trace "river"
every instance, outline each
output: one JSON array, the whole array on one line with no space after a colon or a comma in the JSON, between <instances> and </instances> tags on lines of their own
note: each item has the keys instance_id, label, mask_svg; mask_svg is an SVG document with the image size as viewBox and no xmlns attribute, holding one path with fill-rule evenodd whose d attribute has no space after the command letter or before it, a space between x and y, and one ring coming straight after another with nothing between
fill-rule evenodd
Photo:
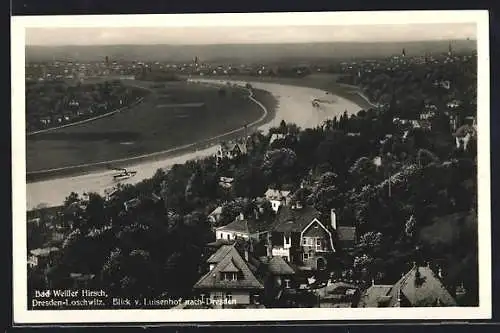
<instances>
[{"instance_id":1,"label":"river","mask_svg":"<svg viewBox=\"0 0 500 333\"><path fill-rule=\"evenodd\" d=\"M346 110L350 114L359 111L361 107L346 99L328 93L319 89L265 82L249 82L254 88L268 91L278 100L275 117L273 120L259 127L265 133L272 127L278 126L282 120L296 124L302 128L309 128L322 124L325 120L341 114ZM113 187L117 183L111 178L117 171L98 171L93 173L34 182L26 184L26 208L29 210L41 205L48 206L56 206L61 204L70 192L75 192L81 194L85 192L95 192L103 194L106 189ZM208 156L216 153L216 145L200 150L193 151L176 157L168 157L162 160L154 161L145 161L136 165L132 169L137 171L136 176L121 182L132 184L136 183L146 178L150 178L159 168L167 169L174 164L180 164L192 159ZM228 80L197 79L196 81L207 83L226 84ZM322 101L319 108L312 107L312 99L318 99ZM230 81L234 84L246 85L247 81Z\"/></svg>"}]
</instances>

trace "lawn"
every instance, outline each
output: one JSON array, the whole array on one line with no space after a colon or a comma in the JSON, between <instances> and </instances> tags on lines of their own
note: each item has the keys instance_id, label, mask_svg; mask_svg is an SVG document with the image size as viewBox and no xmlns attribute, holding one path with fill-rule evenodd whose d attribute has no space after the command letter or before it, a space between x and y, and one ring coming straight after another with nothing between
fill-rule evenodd
<instances>
[{"instance_id":1,"label":"lawn","mask_svg":"<svg viewBox=\"0 0 500 333\"><path fill-rule=\"evenodd\" d=\"M165 150L206 139L241 127L259 118L262 114L262 110L248 98L248 93L240 88L224 87L225 93L221 93L218 88L181 82L166 83L164 87L151 88L153 93L145 98L144 102L137 106L106 118L98 119L89 123L64 128L28 137L26 150L27 172L37 171L124 158Z\"/></svg>"}]
</instances>

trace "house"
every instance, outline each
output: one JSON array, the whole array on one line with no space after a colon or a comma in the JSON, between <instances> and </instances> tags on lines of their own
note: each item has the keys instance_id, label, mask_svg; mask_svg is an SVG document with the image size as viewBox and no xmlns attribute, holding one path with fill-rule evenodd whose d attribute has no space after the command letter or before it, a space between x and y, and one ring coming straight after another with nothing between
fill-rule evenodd
<instances>
[{"instance_id":1,"label":"house","mask_svg":"<svg viewBox=\"0 0 500 333\"><path fill-rule=\"evenodd\" d=\"M447 103L447 107L450 109L454 109L459 107L462 103L460 100L455 100L457 99L453 100Z\"/></svg>"},{"instance_id":2,"label":"house","mask_svg":"<svg viewBox=\"0 0 500 333\"><path fill-rule=\"evenodd\" d=\"M273 133L270 138L269 142L269 146L271 146L272 143L278 140L281 140L285 138L286 137L285 134L279 133Z\"/></svg>"},{"instance_id":3,"label":"house","mask_svg":"<svg viewBox=\"0 0 500 333\"><path fill-rule=\"evenodd\" d=\"M247 306L259 304L261 296L264 290L264 284L256 275L256 268L240 255L234 245L222 245L213 255L208 258L209 271L198 280L193 288L199 293L206 304L209 304L216 308L223 308L239 306Z\"/></svg>"},{"instance_id":4,"label":"house","mask_svg":"<svg viewBox=\"0 0 500 333\"><path fill-rule=\"evenodd\" d=\"M236 142L225 142L221 143L217 149L216 156L216 161L218 164L221 160L226 159L232 160L244 155L248 154L248 148L245 140L240 140Z\"/></svg>"},{"instance_id":5,"label":"house","mask_svg":"<svg viewBox=\"0 0 500 333\"><path fill-rule=\"evenodd\" d=\"M295 264L306 270L321 270L326 268L328 254L335 252L334 242L333 227L328 225L332 222L329 220L327 225L321 221L321 213L311 206L303 206L299 203L290 207L283 206L279 211L272 229L271 236L271 252L272 256L279 256L287 261ZM336 219L332 212L332 219Z\"/></svg>"},{"instance_id":6,"label":"house","mask_svg":"<svg viewBox=\"0 0 500 333\"><path fill-rule=\"evenodd\" d=\"M262 264L264 273L265 298L267 302L274 303L280 300L285 293L295 290L298 287L295 280L296 273L295 269L281 257L266 257L268 256L259 258L259 260Z\"/></svg>"},{"instance_id":7,"label":"house","mask_svg":"<svg viewBox=\"0 0 500 333\"><path fill-rule=\"evenodd\" d=\"M457 304L455 300L443 284L440 279L429 266L420 266L414 265L412 269L393 285L377 285L374 283L362 294L358 303L358 307L425 307L448 306L456 306Z\"/></svg>"},{"instance_id":8,"label":"house","mask_svg":"<svg viewBox=\"0 0 500 333\"><path fill-rule=\"evenodd\" d=\"M355 298L359 293L359 287L354 284L342 281L337 281L333 282L329 281L327 285L316 290L319 300L319 308L348 308L352 307Z\"/></svg>"},{"instance_id":9,"label":"house","mask_svg":"<svg viewBox=\"0 0 500 333\"><path fill-rule=\"evenodd\" d=\"M227 177L220 177L219 180L219 186L220 186L225 189L229 189L232 188L234 180L233 178Z\"/></svg>"},{"instance_id":10,"label":"house","mask_svg":"<svg viewBox=\"0 0 500 333\"><path fill-rule=\"evenodd\" d=\"M421 121L422 120L428 120L434 118L436 114L433 110L427 110L427 111L420 113L419 117Z\"/></svg>"},{"instance_id":11,"label":"house","mask_svg":"<svg viewBox=\"0 0 500 333\"><path fill-rule=\"evenodd\" d=\"M128 211L139 206L141 204L141 200L139 198L136 198L129 200L124 203L125 212L126 211Z\"/></svg>"},{"instance_id":12,"label":"house","mask_svg":"<svg viewBox=\"0 0 500 333\"><path fill-rule=\"evenodd\" d=\"M234 221L224 226L219 227L215 229L216 235L216 240L222 239L227 240L234 240L238 238L246 239L247 240L252 239L257 241L263 238L268 232L268 226L266 221L261 220L259 216L259 212L255 211L255 216L247 217L241 212L238 217L236 217Z\"/></svg>"},{"instance_id":13,"label":"house","mask_svg":"<svg viewBox=\"0 0 500 333\"><path fill-rule=\"evenodd\" d=\"M49 247L43 248L34 249L29 252L28 261L28 265L31 267L36 267L49 266L54 259L57 254L59 253L60 249L56 247Z\"/></svg>"},{"instance_id":14,"label":"house","mask_svg":"<svg viewBox=\"0 0 500 333\"><path fill-rule=\"evenodd\" d=\"M219 206L213 210L208 216L208 219L211 225L214 225L218 223L221 215L222 213L222 206Z\"/></svg>"},{"instance_id":15,"label":"house","mask_svg":"<svg viewBox=\"0 0 500 333\"><path fill-rule=\"evenodd\" d=\"M73 281L73 288L76 289L88 288L90 283L94 280L95 276L95 274L74 273L70 273L70 277Z\"/></svg>"},{"instance_id":16,"label":"house","mask_svg":"<svg viewBox=\"0 0 500 333\"><path fill-rule=\"evenodd\" d=\"M455 138L456 144L456 148L465 151L467 150L468 144L471 139L477 135L476 130L473 126L469 125L464 125L457 129L457 130L453 135Z\"/></svg>"},{"instance_id":17,"label":"house","mask_svg":"<svg viewBox=\"0 0 500 333\"><path fill-rule=\"evenodd\" d=\"M264 193L266 198L271 204L273 211L278 212L280 206L283 205L287 205L290 203L291 195L291 191L278 190L270 188Z\"/></svg>"}]
</instances>

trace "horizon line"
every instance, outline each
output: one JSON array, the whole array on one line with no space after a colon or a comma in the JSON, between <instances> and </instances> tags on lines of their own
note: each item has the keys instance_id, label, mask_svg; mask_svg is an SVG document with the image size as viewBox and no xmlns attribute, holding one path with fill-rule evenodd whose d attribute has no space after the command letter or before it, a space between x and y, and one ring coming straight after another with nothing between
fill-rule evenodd
<instances>
[{"instance_id":1,"label":"horizon line","mask_svg":"<svg viewBox=\"0 0 500 333\"><path fill-rule=\"evenodd\" d=\"M379 41L374 40L372 41L321 41L299 42L245 42L237 43L239 42L231 43L196 43L188 44L166 43L123 43L91 44L56 44L52 45L40 44L26 44L25 47L46 47L48 48L53 47L90 46L212 46L217 45L221 46L238 45L289 45L312 44L324 44L341 43L345 44L349 43L354 44L378 44L382 43L386 44L409 43L434 42L445 42L472 41L477 42L477 38L464 37L466 38L454 39L429 39L405 41L406 40L383 41L385 40Z\"/></svg>"}]
</instances>

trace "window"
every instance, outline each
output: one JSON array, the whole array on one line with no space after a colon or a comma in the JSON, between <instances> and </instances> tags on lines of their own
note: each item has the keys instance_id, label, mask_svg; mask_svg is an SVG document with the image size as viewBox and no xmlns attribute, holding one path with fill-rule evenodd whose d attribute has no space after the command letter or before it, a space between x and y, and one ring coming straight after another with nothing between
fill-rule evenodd
<instances>
[{"instance_id":1,"label":"window","mask_svg":"<svg viewBox=\"0 0 500 333\"><path fill-rule=\"evenodd\" d=\"M284 239L284 244L286 245L290 245L291 241L291 237L289 237L285 236Z\"/></svg>"},{"instance_id":2,"label":"window","mask_svg":"<svg viewBox=\"0 0 500 333\"><path fill-rule=\"evenodd\" d=\"M303 261L304 261L308 260L310 256L309 257L309 253L303 253Z\"/></svg>"},{"instance_id":3,"label":"window","mask_svg":"<svg viewBox=\"0 0 500 333\"><path fill-rule=\"evenodd\" d=\"M225 299L229 302L233 301L232 300L232 293L229 293L229 292L225 294Z\"/></svg>"},{"instance_id":4,"label":"window","mask_svg":"<svg viewBox=\"0 0 500 333\"><path fill-rule=\"evenodd\" d=\"M317 246L321 246L322 242L321 238L317 238L316 240L316 244Z\"/></svg>"},{"instance_id":5,"label":"window","mask_svg":"<svg viewBox=\"0 0 500 333\"><path fill-rule=\"evenodd\" d=\"M287 263L288 261L288 257L286 256L282 256L282 260L283 258Z\"/></svg>"},{"instance_id":6,"label":"window","mask_svg":"<svg viewBox=\"0 0 500 333\"><path fill-rule=\"evenodd\" d=\"M303 237L302 241L302 245L305 246L314 246L314 238L310 237Z\"/></svg>"},{"instance_id":7,"label":"window","mask_svg":"<svg viewBox=\"0 0 500 333\"><path fill-rule=\"evenodd\" d=\"M230 234L227 234L227 238L229 241L231 237Z\"/></svg>"},{"instance_id":8,"label":"window","mask_svg":"<svg viewBox=\"0 0 500 333\"><path fill-rule=\"evenodd\" d=\"M229 281L237 281L238 279L238 273L234 272L223 272L222 275L222 280Z\"/></svg>"}]
</instances>

